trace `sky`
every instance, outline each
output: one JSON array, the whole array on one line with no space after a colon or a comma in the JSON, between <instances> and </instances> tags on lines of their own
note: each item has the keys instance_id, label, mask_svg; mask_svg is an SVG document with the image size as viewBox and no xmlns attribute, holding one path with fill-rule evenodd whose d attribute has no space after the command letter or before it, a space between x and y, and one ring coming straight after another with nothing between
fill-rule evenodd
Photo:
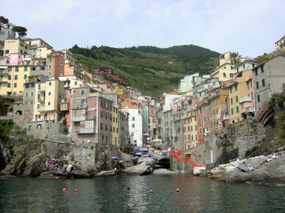
<instances>
[{"instance_id":1,"label":"sky","mask_svg":"<svg viewBox=\"0 0 285 213\"><path fill-rule=\"evenodd\" d=\"M127 47L149 45L163 48L172 46L194 44L221 53L230 52L237 52L244 57L256 57L275 50L275 44L285 33L285 0L51 0L47 1L37 0L0 0L0 16L7 17L11 23L28 28L27 38L41 38L52 46L56 50L72 48L76 43L79 47L105 46L116 47Z\"/></svg>"}]
</instances>

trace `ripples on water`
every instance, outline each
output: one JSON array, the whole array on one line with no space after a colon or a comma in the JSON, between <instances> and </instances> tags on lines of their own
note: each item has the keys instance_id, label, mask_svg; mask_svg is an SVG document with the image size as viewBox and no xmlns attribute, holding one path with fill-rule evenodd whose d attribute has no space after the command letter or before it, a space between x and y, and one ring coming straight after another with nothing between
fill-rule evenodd
<instances>
[{"instance_id":1,"label":"ripples on water","mask_svg":"<svg viewBox=\"0 0 285 213\"><path fill-rule=\"evenodd\" d=\"M285 212L285 188L255 186L239 184L227 184L204 178L182 175L171 175L167 176L155 175L149 176L126 176L104 177L89 179L74 179L62 180L27 178L19 178L0 180L0 212L273 212ZM176 192L176 188L180 188L180 192ZM49 209L50 204L55 209ZM66 192L61 191L66 187ZM154 193L149 193L152 188ZM78 192L73 191L78 188ZM134 203L136 206L132 207Z\"/></svg>"}]
</instances>

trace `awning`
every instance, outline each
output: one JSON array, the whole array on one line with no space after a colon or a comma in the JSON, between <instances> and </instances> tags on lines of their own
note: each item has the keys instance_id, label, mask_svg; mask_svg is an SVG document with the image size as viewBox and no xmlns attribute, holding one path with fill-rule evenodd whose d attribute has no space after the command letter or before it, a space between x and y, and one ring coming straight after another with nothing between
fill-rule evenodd
<instances>
[{"instance_id":1,"label":"awning","mask_svg":"<svg viewBox=\"0 0 285 213\"><path fill-rule=\"evenodd\" d=\"M189 155L190 154L191 156L191 152L185 152L184 155Z\"/></svg>"}]
</instances>

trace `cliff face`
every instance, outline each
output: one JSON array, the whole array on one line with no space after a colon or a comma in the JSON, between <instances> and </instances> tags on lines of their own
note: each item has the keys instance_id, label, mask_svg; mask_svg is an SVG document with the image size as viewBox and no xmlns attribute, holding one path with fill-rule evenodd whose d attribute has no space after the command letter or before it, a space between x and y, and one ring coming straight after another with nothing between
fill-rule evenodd
<instances>
[{"instance_id":1,"label":"cliff face","mask_svg":"<svg viewBox=\"0 0 285 213\"><path fill-rule=\"evenodd\" d=\"M44 177L48 177L50 178L57 177L61 175L65 178L70 177L91 177L103 170L109 170L113 168L112 156L121 157L117 148L118 147L111 145L105 145L86 143L83 144L79 143L76 144L72 142L71 138L65 135L56 133L50 134L47 139L36 139L31 136L27 136L24 131L19 128L14 126L14 127L10 132L10 137L5 141L1 141L0 146L0 174L5 175L28 176L38 176L44 173ZM55 164L58 164L57 169L53 168L46 168L46 162L50 160L54 158ZM60 173L69 165L73 165L73 169L67 176L67 173ZM63 156L66 156L63 161Z\"/></svg>"},{"instance_id":2,"label":"cliff face","mask_svg":"<svg viewBox=\"0 0 285 213\"><path fill-rule=\"evenodd\" d=\"M221 130L211 134L205 138L205 142L201 145L190 150L192 154L190 158L198 164L202 164L208 168L216 166L220 164L228 163L230 160L237 159L241 159L261 154L258 150L258 147L263 143L269 139L272 131L272 126L265 127L253 120L245 120L238 123L232 124ZM181 162L176 162L175 159L172 159L172 170L183 170L187 172L192 172L193 167L187 163Z\"/></svg>"}]
</instances>

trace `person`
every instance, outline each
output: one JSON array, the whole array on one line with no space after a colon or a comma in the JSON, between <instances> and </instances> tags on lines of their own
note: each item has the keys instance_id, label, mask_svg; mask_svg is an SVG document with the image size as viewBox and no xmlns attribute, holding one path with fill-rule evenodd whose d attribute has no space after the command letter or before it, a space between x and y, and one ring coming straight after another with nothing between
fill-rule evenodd
<instances>
[{"instance_id":1,"label":"person","mask_svg":"<svg viewBox=\"0 0 285 213\"><path fill-rule=\"evenodd\" d=\"M273 159L277 159L278 157L276 153L274 153L272 157Z\"/></svg>"}]
</instances>

